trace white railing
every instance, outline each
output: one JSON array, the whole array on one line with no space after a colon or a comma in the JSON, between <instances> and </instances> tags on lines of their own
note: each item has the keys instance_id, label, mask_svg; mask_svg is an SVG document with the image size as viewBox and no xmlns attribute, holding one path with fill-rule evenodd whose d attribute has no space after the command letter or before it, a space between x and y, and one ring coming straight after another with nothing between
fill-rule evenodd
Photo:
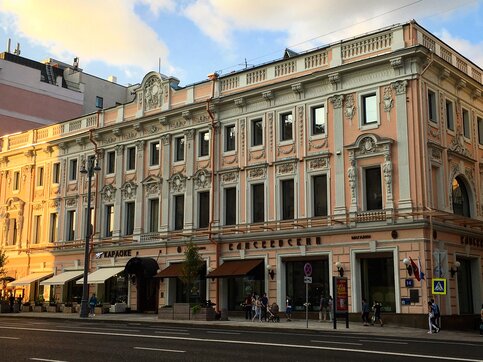
<instances>
[{"instance_id":1,"label":"white railing","mask_svg":"<svg viewBox=\"0 0 483 362\"><path fill-rule=\"evenodd\" d=\"M233 76L235 77L226 78L221 80L221 92L231 90L239 87L239 76Z\"/></svg>"},{"instance_id":2,"label":"white railing","mask_svg":"<svg viewBox=\"0 0 483 362\"><path fill-rule=\"evenodd\" d=\"M377 35L358 40L353 41L342 45L341 49L342 53L342 59L348 59L365 55L383 50L390 50L392 42L392 35L391 31L386 33Z\"/></svg>"},{"instance_id":3,"label":"white railing","mask_svg":"<svg viewBox=\"0 0 483 362\"><path fill-rule=\"evenodd\" d=\"M246 74L246 84L248 85L261 82L266 80L266 69L265 68L261 69L255 70Z\"/></svg>"},{"instance_id":4,"label":"white railing","mask_svg":"<svg viewBox=\"0 0 483 362\"><path fill-rule=\"evenodd\" d=\"M324 51L322 52L310 55L304 58L305 69L309 69L322 66L327 64L327 53L328 52Z\"/></svg>"},{"instance_id":5,"label":"white railing","mask_svg":"<svg viewBox=\"0 0 483 362\"><path fill-rule=\"evenodd\" d=\"M278 77L290 74L296 72L296 62L295 60L291 60L289 61L275 65L275 77Z\"/></svg>"}]
</instances>

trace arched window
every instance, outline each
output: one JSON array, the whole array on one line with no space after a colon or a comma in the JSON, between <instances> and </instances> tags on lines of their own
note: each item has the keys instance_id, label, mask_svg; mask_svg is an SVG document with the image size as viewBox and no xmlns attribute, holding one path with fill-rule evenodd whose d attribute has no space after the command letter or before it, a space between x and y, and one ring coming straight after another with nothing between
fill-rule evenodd
<instances>
[{"instance_id":1,"label":"arched window","mask_svg":"<svg viewBox=\"0 0 483 362\"><path fill-rule=\"evenodd\" d=\"M469 196L464 182L462 178L458 176L453 180L452 189L453 213L461 216L470 217L470 209Z\"/></svg>"}]
</instances>

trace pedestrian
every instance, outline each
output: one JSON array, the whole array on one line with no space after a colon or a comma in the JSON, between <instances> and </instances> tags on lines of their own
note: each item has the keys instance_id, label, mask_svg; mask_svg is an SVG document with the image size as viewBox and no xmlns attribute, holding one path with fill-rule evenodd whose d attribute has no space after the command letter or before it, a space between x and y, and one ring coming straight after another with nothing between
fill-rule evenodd
<instances>
[{"instance_id":1,"label":"pedestrian","mask_svg":"<svg viewBox=\"0 0 483 362\"><path fill-rule=\"evenodd\" d=\"M266 323L267 319L267 308L269 304L269 301L266 293L264 293L261 299L261 317Z\"/></svg>"},{"instance_id":2,"label":"pedestrian","mask_svg":"<svg viewBox=\"0 0 483 362\"><path fill-rule=\"evenodd\" d=\"M89 300L89 310L90 308L89 316L95 316L95 307L97 303L97 300L96 295L97 294L93 293Z\"/></svg>"},{"instance_id":3,"label":"pedestrian","mask_svg":"<svg viewBox=\"0 0 483 362\"><path fill-rule=\"evenodd\" d=\"M243 307L245 311L245 318L246 320L250 320L252 317L252 299L250 295L247 295L243 304Z\"/></svg>"},{"instance_id":4,"label":"pedestrian","mask_svg":"<svg viewBox=\"0 0 483 362\"><path fill-rule=\"evenodd\" d=\"M333 299L331 295L329 295L328 302L328 309L329 317L329 321L332 322L333 318Z\"/></svg>"},{"instance_id":5,"label":"pedestrian","mask_svg":"<svg viewBox=\"0 0 483 362\"><path fill-rule=\"evenodd\" d=\"M251 313L252 317L255 316L256 303L257 297L255 293L252 293L251 298L251 306L252 310Z\"/></svg>"},{"instance_id":6,"label":"pedestrian","mask_svg":"<svg viewBox=\"0 0 483 362\"><path fill-rule=\"evenodd\" d=\"M382 306L380 302L376 301L375 301L373 306L374 318L372 324L373 325L375 324L373 323L379 322L382 328L383 324L383 321L381 317L381 312Z\"/></svg>"},{"instance_id":7,"label":"pedestrian","mask_svg":"<svg viewBox=\"0 0 483 362\"><path fill-rule=\"evenodd\" d=\"M426 333L431 334L433 333L433 329L435 330L435 334L439 332L439 328L435 325L434 320L434 310L433 305L431 301L428 301L428 317L429 331Z\"/></svg>"},{"instance_id":8,"label":"pedestrian","mask_svg":"<svg viewBox=\"0 0 483 362\"><path fill-rule=\"evenodd\" d=\"M9 302L10 308L10 312L14 312L14 309L15 297L13 293L10 293Z\"/></svg>"},{"instance_id":9,"label":"pedestrian","mask_svg":"<svg viewBox=\"0 0 483 362\"><path fill-rule=\"evenodd\" d=\"M259 296L255 296L256 301L255 302L255 313L252 319L252 323L258 317L259 322L261 322L261 301Z\"/></svg>"},{"instance_id":10,"label":"pedestrian","mask_svg":"<svg viewBox=\"0 0 483 362\"><path fill-rule=\"evenodd\" d=\"M432 297L431 301L433 309L434 315L434 324L440 329L441 329L440 320L440 309L438 305Z\"/></svg>"},{"instance_id":11,"label":"pedestrian","mask_svg":"<svg viewBox=\"0 0 483 362\"><path fill-rule=\"evenodd\" d=\"M364 297L363 299L362 297L362 319L364 327L369 325L369 305Z\"/></svg>"},{"instance_id":12,"label":"pedestrian","mask_svg":"<svg viewBox=\"0 0 483 362\"><path fill-rule=\"evenodd\" d=\"M320 306L319 313L319 322L326 321L327 317L328 299L324 296L322 295L320 299L320 301L319 308Z\"/></svg>"},{"instance_id":13,"label":"pedestrian","mask_svg":"<svg viewBox=\"0 0 483 362\"><path fill-rule=\"evenodd\" d=\"M285 313L287 320L287 321L291 321L292 315L292 304L291 299L288 295L286 298L286 309Z\"/></svg>"},{"instance_id":14,"label":"pedestrian","mask_svg":"<svg viewBox=\"0 0 483 362\"><path fill-rule=\"evenodd\" d=\"M481 308L480 315L481 319L480 328L480 335L483 335L483 303Z\"/></svg>"}]
</instances>

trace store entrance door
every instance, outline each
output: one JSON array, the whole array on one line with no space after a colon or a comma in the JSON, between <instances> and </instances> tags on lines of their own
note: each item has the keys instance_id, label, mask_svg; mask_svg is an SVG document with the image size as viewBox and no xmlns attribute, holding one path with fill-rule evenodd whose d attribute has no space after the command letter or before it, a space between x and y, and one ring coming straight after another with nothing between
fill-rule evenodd
<instances>
[{"instance_id":1,"label":"store entrance door","mask_svg":"<svg viewBox=\"0 0 483 362\"><path fill-rule=\"evenodd\" d=\"M384 312L396 312L395 295L394 267L393 254L391 253L366 253L358 255L360 267L361 289L361 298L365 298L371 307L375 301L381 302ZM355 301L355 303L361 303L361 301Z\"/></svg>"}]
</instances>

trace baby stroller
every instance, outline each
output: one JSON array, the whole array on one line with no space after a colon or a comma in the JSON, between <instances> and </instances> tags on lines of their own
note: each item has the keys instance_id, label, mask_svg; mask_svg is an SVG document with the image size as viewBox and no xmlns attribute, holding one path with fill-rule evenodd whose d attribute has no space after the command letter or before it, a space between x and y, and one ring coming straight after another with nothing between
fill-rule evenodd
<instances>
[{"instance_id":1,"label":"baby stroller","mask_svg":"<svg viewBox=\"0 0 483 362\"><path fill-rule=\"evenodd\" d=\"M269 305L267 309L268 317L268 321L271 322L280 322L279 311L279 306L275 303L273 303L270 307Z\"/></svg>"}]
</instances>

